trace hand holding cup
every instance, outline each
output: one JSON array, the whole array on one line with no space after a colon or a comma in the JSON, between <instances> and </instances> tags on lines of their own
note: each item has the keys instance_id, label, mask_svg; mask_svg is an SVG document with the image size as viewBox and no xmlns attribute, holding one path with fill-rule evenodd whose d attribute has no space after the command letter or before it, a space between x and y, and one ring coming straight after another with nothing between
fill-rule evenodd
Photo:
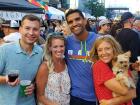
<instances>
[{"instance_id":1,"label":"hand holding cup","mask_svg":"<svg viewBox=\"0 0 140 105\"><path fill-rule=\"evenodd\" d=\"M140 56L137 57L138 60L134 63L132 64L132 68L138 71L140 71Z\"/></svg>"},{"instance_id":2,"label":"hand holding cup","mask_svg":"<svg viewBox=\"0 0 140 105\"><path fill-rule=\"evenodd\" d=\"M140 71L140 56L137 57L138 61L137 60L138 67L138 71Z\"/></svg>"},{"instance_id":3,"label":"hand holding cup","mask_svg":"<svg viewBox=\"0 0 140 105\"><path fill-rule=\"evenodd\" d=\"M30 85L26 87L25 92L26 95L31 95L34 91L34 86L35 85L31 84Z\"/></svg>"},{"instance_id":4,"label":"hand holding cup","mask_svg":"<svg viewBox=\"0 0 140 105\"><path fill-rule=\"evenodd\" d=\"M7 74L7 78L6 76L7 80L7 83L11 86L15 86L19 84L19 70L9 70Z\"/></svg>"},{"instance_id":5,"label":"hand holding cup","mask_svg":"<svg viewBox=\"0 0 140 105\"><path fill-rule=\"evenodd\" d=\"M20 96L27 96L32 94L34 89L34 85L30 83L32 82L29 80L21 80L20 83Z\"/></svg>"}]
</instances>

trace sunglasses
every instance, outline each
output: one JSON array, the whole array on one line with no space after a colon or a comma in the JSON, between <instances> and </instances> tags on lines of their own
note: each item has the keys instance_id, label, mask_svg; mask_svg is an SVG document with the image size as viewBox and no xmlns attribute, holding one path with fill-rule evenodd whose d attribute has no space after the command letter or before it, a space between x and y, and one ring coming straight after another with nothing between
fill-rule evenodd
<instances>
[{"instance_id":1,"label":"sunglasses","mask_svg":"<svg viewBox=\"0 0 140 105\"><path fill-rule=\"evenodd\" d=\"M101 36L97 37L97 39L101 39L108 38L114 38L110 35L99 35Z\"/></svg>"},{"instance_id":2,"label":"sunglasses","mask_svg":"<svg viewBox=\"0 0 140 105\"><path fill-rule=\"evenodd\" d=\"M61 32L53 32L48 34L50 37L50 35L53 36L58 36L58 35L62 36L65 35Z\"/></svg>"},{"instance_id":3,"label":"sunglasses","mask_svg":"<svg viewBox=\"0 0 140 105\"><path fill-rule=\"evenodd\" d=\"M64 37L64 34L61 32L53 32L51 33L50 33L46 36L49 37Z\"/></svg>"}]
</instances>

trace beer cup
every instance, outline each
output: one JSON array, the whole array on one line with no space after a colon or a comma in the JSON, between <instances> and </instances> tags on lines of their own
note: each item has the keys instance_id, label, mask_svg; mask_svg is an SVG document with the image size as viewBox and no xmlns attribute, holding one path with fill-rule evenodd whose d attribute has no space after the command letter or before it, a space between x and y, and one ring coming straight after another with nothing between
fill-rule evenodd
<instances>
[{"instance_id":1,"label":"beer cup","mask_svg":"<svg viewBox=\"0 0 140 105\"><path fill-rule=\"evenodd\" d=\"M21 80L20 83L20 96L26 96L25 91L27 86L30 86L31 82L30 80Z\"/></svg>"},{"instance_id":2,"label":"beer cup","mask_svg":"<svg viewBox=\"0 0 140 105\"><path fill-rule=\"evenodd\" d=\"M138 61L140 61L140 56L137 57Z\"/></svg>"}]
</instances>

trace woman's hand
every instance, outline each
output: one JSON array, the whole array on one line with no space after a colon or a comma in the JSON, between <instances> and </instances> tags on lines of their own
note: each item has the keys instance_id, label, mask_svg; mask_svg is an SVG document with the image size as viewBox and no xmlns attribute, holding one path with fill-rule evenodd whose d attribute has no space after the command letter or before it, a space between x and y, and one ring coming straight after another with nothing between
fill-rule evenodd
<instances>
[{"instance_id":1,"label":"woman's hand","mask_svg":"<svg viewBox=\"0 0 140 105\"><path fill-rule=\"evenodd\" d=\"M104 99L100 101L99 100L100 105L117 105L110 99L108 100Z\"/></svg>"},{"instance_id":2,"label":"woman's hand","mask_svg":"<svg viewBox=\"0 0 140 105\"><path fill-rule=\"evenodd\" d=\"M103 99L104 100L99 101L100 105L112 105L110 101L111 100L107 100Z\"/></svg>"}]
</instances>

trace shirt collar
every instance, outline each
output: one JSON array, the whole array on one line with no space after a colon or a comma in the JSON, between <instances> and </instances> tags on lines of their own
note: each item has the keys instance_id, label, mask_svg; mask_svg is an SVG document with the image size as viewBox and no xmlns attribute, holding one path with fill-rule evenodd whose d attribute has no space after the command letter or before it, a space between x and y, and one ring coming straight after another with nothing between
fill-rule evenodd
<instances>
[{"instance_id":1,"label":"shirt collar","mask_svg":"<svg viewBox=\"0 0 140 105\"><path fill-rule=\"evenodd\" d=\"M17 53L21 53L28 54L21 48L20 44L19 39L16 43L16 49L17 47L16 53L19 54ZM37 49L38 45L34 44L34 45L31 55L38 54L39 52L38 47Z\"/></svg>"}]
</instances>

